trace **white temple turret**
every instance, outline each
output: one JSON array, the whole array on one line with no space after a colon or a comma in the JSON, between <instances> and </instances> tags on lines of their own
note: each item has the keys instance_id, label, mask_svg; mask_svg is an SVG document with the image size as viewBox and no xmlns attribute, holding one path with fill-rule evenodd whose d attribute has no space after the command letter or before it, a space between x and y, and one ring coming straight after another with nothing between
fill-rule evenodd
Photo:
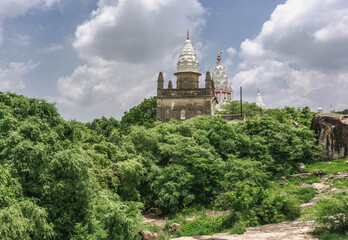
<instances>
[{"instance_id":1,"label":"white temple turret","mask_svg":"<svg viewBox=\"0 0 348 240\"><path fill-rule=\"evenodd\" d=\"M258 90L256 100L256 105L264 109L266 108L266 106L263 102L259 89Z\"/></svg>"},{"instance_id":2,"label":"white temple turret","mask_svg":"<svg viewBox=\"0 0 348 240\"><path fill-rule=\"evenodd\" d=\"M186 40L183 48L179 56L179 58L177 64L177 72L197 72L198 74L199 68L199 63L198 58L197 58L195 49L193 47L191 42L189 38L189 32L187 32L187 40Z\"/></svg>"},{"instance_id":3,"label":"white temple turret","mask_svg":"<svg viewBox=\"0 0 348 240\"><path fill-rule=\"evenodd\" d=\"M224 103L224 101L228 101L232 100L232 90L231 83L228 82L228 75L224 67L221 62L221 55L222 51L220 51L217 58L217 62L214 69L212 76L214 82L215 90L215 94L218 100L219 104L220 105Z\"/></svg>"}]
</instances>

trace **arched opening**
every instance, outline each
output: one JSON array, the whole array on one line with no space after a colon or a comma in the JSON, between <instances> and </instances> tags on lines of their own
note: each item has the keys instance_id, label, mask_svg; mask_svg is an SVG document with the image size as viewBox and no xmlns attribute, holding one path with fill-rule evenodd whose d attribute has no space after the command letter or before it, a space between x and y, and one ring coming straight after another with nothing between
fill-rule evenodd
<instances>
[{"instance_id":1,"label":"arched opening","mask_svg":"<svg viewBox=\"0 0 348 240\"><path fill-rule=\"evenodd\" d=\"M181 120L185 120L186 118L186 111L185 110L181 110L180 118Z\"/></svg>"}]
</instances>

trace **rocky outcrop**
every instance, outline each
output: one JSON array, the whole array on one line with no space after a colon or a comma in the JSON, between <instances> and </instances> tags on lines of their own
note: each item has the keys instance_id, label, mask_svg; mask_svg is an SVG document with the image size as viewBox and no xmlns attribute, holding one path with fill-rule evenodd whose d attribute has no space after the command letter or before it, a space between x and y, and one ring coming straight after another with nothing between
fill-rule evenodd
<instances>
[{"instance_id":1,"label":"rocky outcrop","mask_svg":"<svg viewBox=\"0 0 348 240\"><path fill-rule=\"evenodd\" d=\"M141 235L141 240L152 240L160 238L158 237L160 236L156 233L152 233L148 231L143 231L139 232L140 237Z\"/></svg>"},{"instance_id":2,"label":"rocky outcrop","mask_svg":"<svg viewBox=\"0 0 348 240\"><path fill-rule=\"evenodd\" d=\"M317 114L313 119L311 128L314 130L318 137L319 144L323 144L326 152L326 156L331 159L343 158L348 156L348 115L338 114L328 113L330 114Z\"/></svg>"},{"instance_id":3,"label":"rocky outcrop","mask_svg":"<svg viewBox=\"0 0 348 240\"><path fill-rule=\"evenodd\" d=\"M169 226L169 231L172 232L176 231L180 229L180 224L176 223L174 223Z\"/></svg>"}]
</instances>

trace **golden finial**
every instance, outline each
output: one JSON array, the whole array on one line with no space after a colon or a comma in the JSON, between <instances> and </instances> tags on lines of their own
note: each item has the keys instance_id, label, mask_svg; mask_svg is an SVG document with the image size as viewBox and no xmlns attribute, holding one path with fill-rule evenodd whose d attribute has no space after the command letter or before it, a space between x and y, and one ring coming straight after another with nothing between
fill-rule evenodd
<instances>
[{"instance_id":1,"label":"golden finial","mask_svg":"<svg viewBox=\"0 0 348 240\"><path fill-rule=\"evenodd\" d=\"M187 40L189 40L189 30L187 30Z\"/></svg>"},{"instance_id":2,"label":"golden finial","mask_svg":"<svg viewBox=\"0 0 348 240\"><path fill-rule=\"evenodd\" d=\"M223 51L222 49L218 54L217 58L218 62L219 63L221 59L221 54Z\"/></svg>"}]
</instances>

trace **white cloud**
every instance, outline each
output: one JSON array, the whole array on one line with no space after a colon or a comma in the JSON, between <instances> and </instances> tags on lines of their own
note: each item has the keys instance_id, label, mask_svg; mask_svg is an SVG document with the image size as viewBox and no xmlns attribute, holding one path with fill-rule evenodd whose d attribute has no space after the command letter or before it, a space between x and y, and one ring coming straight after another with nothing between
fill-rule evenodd
<instances>
[{"instance_id":1,"label":"white cloud","mask_svg":"<svg viewBox=\"0 0 348 240\"><path fill-rule=\"evenodd\" d=\"M186 39L186 30L190 29L191 40L199 46L197 38L205 24L204 16L205 11L197 0L180 0L176 1L168 0L118 0L99 0L98 9L92 12L90 19L79 26L76 30L73 45L78 51L81 58L87 61L86 65L79 66L71 75L58 80L58 90L60 96L57 102L65 118L77 118L86 121L91 120L96 117L107 116L121 117L124 111L141 102L143 98L155 95L156 87L156 79L159 71L167 72L171 76L165 80L174 79L172 75L176 69L177 56Z\"/></svg>"},{"instance_id":2,"label":"white cloud","mask_svg":"<svg viewBox=\"0 0 348 240\"><path fill-rule=\"evenodd\" d=\"M13 18L18 16L23 15L28 11L33 8L42 9L48 9L52 7L55 3L60 3L60 0L1 0L0 3L0 46L2 45L3 41L3 23L4 19L9 18ZM19 44L24 46L28 45L29 41L29 40L28 36L18 34L17 38Z\"/></svg>"},{"instance_id":3,"label":"white cloud","mask_svg":"<svg viewBox=\"0 0 348 240\"><path fill-rule=\"evenodd\" d=\"M233 56L238 52L232 47L231 47L226 50L229 56Z\"/></svg>"},{"instance_id":4,"label":"white cloud","mask_svg":"<svg viewBox=\"0 0 348 240\"><path fill-rule=\"evenodd\" d=\"M63 45L60 45L58 44L53 43L37 51L40 53L46 54L50 54L50 53L58 51L63 49Z\"/></svg>"},{"instance_id":5,"label":"white cloud","mask_svg":"<svg viewBox=\"0 0 348 240\"><path fill-rule=\"evenodd\" d=\"M315 111L318 106L329 108L330 103L339 106L348 108L348 104L346 100L348 89L348 1L334 0L313 0L309 1L287 0L286 4L278 5L272 14L270 20L264 23L262 30L255 39L246 39L241 45L241 51L239 55L242 59L240 66L241 71L234 77L233 82L238 86L243 85L248 101L254 101L258 87L261 91L266 105L273 107L288 105L301 106L310 105Z\"/></svg>"},{"instance_id":6,"label":"white cloud","mask_svg":"<svg viewBox=\"0 0 348 240\"><path fill-rule=\"evenodd\" d=\"M26 46L30 45L30 37L28 35L24 35L17 33L14 37L10 39L13 42L18 44L22 46Z\"/></svg>"},{"instance_id":7,"label":"white cloud","mask_svg":"<svg viewBox=\"0 0 348 240\"><path fill-rule=\"evenodd\" d=\"M12 17L16 17L16 16L25 14L28 10L34 7L39 8L44 8L51 7L54 3L58 2L55 0L1 0L0 3L0 18Z\"/></svg>"},{"instance_id":8,"label":"white cloud","mask_svg":"<svg viewBox=\"0 0 348 240\"><path fill-rule=\"evenodd\" d=\"M83 58L94 58L94 56L98 56L105 60L110 61L134 63L142 63L152 61L172 53L173 49L177 47L180 41L185 35L187 29L191 30L191 36L197 35L206 22L202 17L204 10L196 0L191 0L187 1L183 0L176 1L166 0L135 0L131 1L122 0L118 1L104 1L97 10L92 13L91 19L78 27L75 34L76 38L73 45L79 50L80 54Z\"/></svg>"},{"instance_id":9,"label":"white cloud","mask_svg":"<svg viewBox=\"0 0 348 240\"><path fill-rule=\"evenodd\" d=\"M12 62L8 64L8 66L0 68L0 87L1 91L13 91L17 90L22 89L25 87L23 80L23 76L31 71L36 68L39 64L38 62L36 63L32 63L34 62L30 61L26 63L22 62Z\"/></svg>"}]
</instances>

